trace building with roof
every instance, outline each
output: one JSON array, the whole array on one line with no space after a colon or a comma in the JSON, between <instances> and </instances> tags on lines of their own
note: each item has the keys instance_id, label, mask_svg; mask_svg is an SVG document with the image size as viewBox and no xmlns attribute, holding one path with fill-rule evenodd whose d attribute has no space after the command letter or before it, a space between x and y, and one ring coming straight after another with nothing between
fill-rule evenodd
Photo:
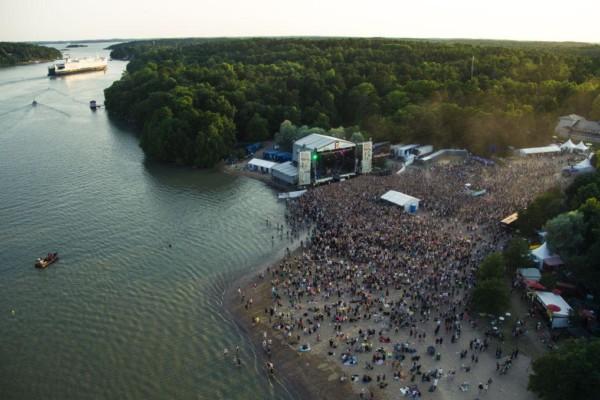
<instances>
[{"instance_id":1,"label":"building with roof","mask_svg":"<svg viewBox=\"0 0 600 400\"><path fill-rule=\"evenodd\" d=\"M559 136L576 140L600 143L600 121L590 121L581 116L574 114L560 117L557 125L555 131Z\"/></svg>"},{"instance_id":2,"label":"building with roof","mask_svg":"<svg viewBox=\"0 0 600 400\"><path fill-rule=\"evenodd\" d=\"M391 146L391 151L394 157L400 159L407 161L408 159L412 159L418 153L417 149L422 145L416 144L398 144Z\"/></svg>"},{"instance_id":3,"label":"building with roof","mask_svg":"<svg viewBox=\"0 0 600 400\"><path fill-rule=\"evenodd\" d=\"M401 207L407 212L414 213L418 210L420 199L414 197L394 190L390 190L381 196L380 199L381 199Z\"/></svg>"},{"instance_id":4,"label":"building with roof","mask_svg":"<svg viewBox=\"0 0 600 400\"><path fill-rule=\"evenodd\" d=\"M298 169L291 160L283 163L273 166L271 172L272 177L274 180L287 185L298 185Z\"/></svg>"},{"instance_id":5,"label":"building with roof","mask_svg":"<svg viewBox=\"0 0 600 400\"><path fill-rule=\"evenodd\" d=\"M256 158L252 158L247 164L248 171L249 170L259 172L267 174L270 174L272 169L278 163L274 162Z\"/></svg>"},{"instance_id":6,"label":"building with roof","mask_svg":"<svg viewBox=\"0 0 600 400\"><path fill-rule=\"evenodd\" d=\"M440 160L459 159L465 159L469 154L466 149L442 149L433 153L420 157L417 161L421 164L426 165L430 165Z\"/></svg>"}]
</instances>

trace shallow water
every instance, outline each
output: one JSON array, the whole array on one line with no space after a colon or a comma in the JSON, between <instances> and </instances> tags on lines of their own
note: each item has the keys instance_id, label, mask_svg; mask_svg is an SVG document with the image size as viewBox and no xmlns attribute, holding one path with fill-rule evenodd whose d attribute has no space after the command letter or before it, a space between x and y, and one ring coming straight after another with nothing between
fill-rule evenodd
<instances>
[{"instance_id":1,"label":"shallow water","mask_svg":"<svg viewBox=\"0 0 600 400\"><path fill-rule=\"evenodd\" d=\"M87 107L90 99L103 103L103 89L120 77L126 63L112 60L107 71L51 79L45 76L47 63L0 69L0 349L0 399L261 399L294 397L279 386L270 385L248 345L223 308L223 293L234 277L274 257L287 244L271 241L272 231L265 226L265 218L281 221L284 210L273 192L262 183L242 177L155 164L145 160L134 133L109 121L103 109L93 112ZM36 257L58 250L62 259L44 271L32 267ZM231 359L222 357L222 348L240 345L245 368L235 369ZM70 50L70 54L108 54L103 43Z\"/></svg>"}]
</instances>

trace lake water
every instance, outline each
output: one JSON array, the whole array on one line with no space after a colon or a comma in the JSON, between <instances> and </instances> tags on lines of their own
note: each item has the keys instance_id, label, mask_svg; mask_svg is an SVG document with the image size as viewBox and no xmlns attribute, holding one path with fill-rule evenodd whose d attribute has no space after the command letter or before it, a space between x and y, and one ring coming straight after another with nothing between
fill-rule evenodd
<instances>
[{"instance_id":1,"label":"lake water","mask_svg":"<svg viewBox=\"0 0 600 400\"><path fill-rule=\"evenodd\" d=\"M120 77L126 63L112 60L107 71L51 79L46 76L47 63L0 69L0 399L284 399L294 397L279 385L269 383L246 341L223 308L223 292L236 276L273 258L287 244L279 242L271 243L272 228L267 228L264 220L281 221L285 210L273 191L258 181L211 172L155 164L146 161L133 133L110 122L104 109L92 112L87 105L92 98L103 104L103 90ZM44 271L33 268L35 258L52 251L59 251L61 260ZM107 42L69 51L71 55L108 55ZM230 358L224 359L222 349L241 345L244 368L235 368Z\"/></svg>"}]
</instances>

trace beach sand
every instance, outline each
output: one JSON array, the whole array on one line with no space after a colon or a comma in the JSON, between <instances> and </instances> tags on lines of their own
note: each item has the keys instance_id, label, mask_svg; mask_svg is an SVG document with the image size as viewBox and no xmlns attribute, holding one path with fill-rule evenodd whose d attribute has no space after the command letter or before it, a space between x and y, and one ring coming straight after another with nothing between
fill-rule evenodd
<instances>
[{"instance_id":1,"label":"beach sand","mask_svg":"<svg viewBox=\"0 0 600 400\"><path fill-rule=\"evenodd\" d=\"M404 361L403 378L394 381L391 359L369 371L364 368L365 361L370 361L372 352L359 356L359 364L352 366L343 366L339 360L342 344L333 350L336 354L328 357L329 346L328 339L335 336L332 324L325 321L320 328L321 341L317 342L315 336L302 337L301 343L310 343L312 350L307 353L298 352L296 344L292 345L270 326L265 309L272 305L269 281L258 277L258 273L254 272L236 283L227 295L227 304L244 333L250 337L257 353L262 355L263 365L267 358L262 348L263 334L267 331L267 337L274 339L271 358L275 366L275 378L282 380L284 385L301 399L359 399L362 390L368 400L371 391L374 399L402 399L400 388L414 384L418 385L422 393L422 399L450 400L473 399L477 398L495 400L533 400L537 397L526 389L531 359L527 354L527 348L520 348L520 355L513 361L513 365L506 375L500 375L496 370L495 348L498 342L492 342L488 350L479 354L477 363L472 363L470 358L461 360L459 354L461 350L469 349L469 341L473 338L484 338L483 332L467 323L463 324L463 332L458 343L444 342L439 349L443 355L440 361L426 355L426 350L433 339L420 340L410 336L405 328L397 333L390 331L385 335L391 338L391 343L379 343L377 336L372 339L374 347L383 347L389 353L393 352L393 343L405 342L418 350L423 372L440 367L445 372L454 369L457 375L452 379L441 378L436 391L432 393L426 391L432 383L421 382L418 374L415 382L410 382L409 368L411 363L409 357ZM339 382L342 375L350 376L357 373L361 377L365 372L373 376L385 374L388 387L380 391L374 378L368 385L361 382ZM360 321L350 326L345 326L344 333L354 337L359 329L379 327L371 321ZM247 311L237 292L237 287L242 287L247 298L252 297L253 303ZM478 383L487 383L490 377L493 381L487 392L478 392ZM471 386L467 392L460 391L459 385L466 382ZM461 364L472 367L470 373L460 369ZM426 333L433 333L435 327L432 321ZM513 350L505 345L503 349L505 354ZM256 317L261 318L257 324L251 320ZM264 369L267 380L269 373Z\"/></svg>"},{"instance_id":2,"label":"beach sand","mask_svg":"<svg viewBox=\"0 0 600 400\"><path fill-rule=\"evenodd\" d=\"M294 350L282 337L280 333L273 330L269 324L264 310L271 306L270 284L266 278L262 280L258 278L259 272L264 271L270 265L265 265L260 269L244 276L237 280L228 290L225 297L225 307L230 311L241 330L250 339L261 362L261 366L266 379L277 380L296 398L303 399L327 399L338 400L352 398L353 392L350 383L340 383L339 378L342 373L340 367L321 356L314 353L301 353ZM237 292L238 287L244 288L246 295L253 298L253 304L250 310L246 310ZM270 358L263 350L262 343L264 337L264 332L267 332L267 337L272 339L272 350ZM271 376L264 365L270 359L274 363L275 373ZM260 318L260 322L253 323L254 316Z\"/></svg>"}]
</instances>

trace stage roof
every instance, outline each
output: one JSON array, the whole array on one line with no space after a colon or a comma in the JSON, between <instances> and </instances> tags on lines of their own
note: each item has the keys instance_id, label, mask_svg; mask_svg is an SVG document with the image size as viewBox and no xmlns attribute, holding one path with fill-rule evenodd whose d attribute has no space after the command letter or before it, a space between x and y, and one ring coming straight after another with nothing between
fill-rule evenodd
<instances>
[{"instance_id":1,"label":"stage roof","mask_svg":"<svg viewBox=\"0 0 600 400\"><path fill-rule=\"evenodd\" d=\"M309 150L318 150L330 146L337 144L338 148L343 148L356 147L355 143L342 139L330 136L323 135L319 134L312 134L298 140L294 143L295 147L303 148L304 147Z\"/></svg>"}]
</instances>

